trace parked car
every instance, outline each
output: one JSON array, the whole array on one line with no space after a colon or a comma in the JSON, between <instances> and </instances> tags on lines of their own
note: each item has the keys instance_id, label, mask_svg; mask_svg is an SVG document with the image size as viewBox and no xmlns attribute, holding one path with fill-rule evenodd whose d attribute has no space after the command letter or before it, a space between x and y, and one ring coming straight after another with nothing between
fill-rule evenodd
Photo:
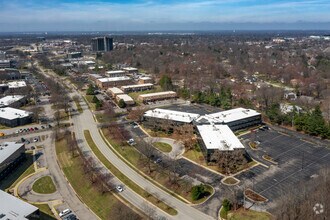
<instances>
[{"instance_id":1,"label":"parked car","mask_svg":"<svg viewBox=\"0 0 330 220\"><path fill-rule=\"evenodd\" d=\"M127 143L132 146L135 145L136 145L135 140L131 138L131 139L128 140Z\"/></svg>"},{"instance_id":2,"label":"parked car","mask_svg":"<svg viewBox=\"0 0 330 220\"><path fill-rule=\"evenodd\" d=\"M66 215L67 215L72 212L70 209L66 209L62 211L59 213L60 218L61 217L62 217Z\"/></svg>"},{"instance_id":3,"label":"parked car","mask_svg":"<svg viewBox=\"0 0 330 220\"><path fill-rule=\"evenodd\" d=\"M34 138L33 141L34 142L38 142L39 141L38 138Z\"/></svg>"},{"instance_id":4,"label":"parked car","mask_svg":"<svg viewBox=\"0 0 330 220\"><path fill-rule=\"evenodd\" d=\"M39 130L36 126L34 129L35 130Z\"/></svg>"},{"instance_id":5,"label":"parked car","mask_svg":"<svg viewBox=\"0 0 330 220\"><path fill-rule=\"evenodd\" d=\"M79 219L75 216L77 215L71 214L64 216L63 220L76 220Z\"/></svg>"},{"instance_id":6,"label":"parked car","mask_svg":"<svg viewBox=\"0 0 330 220\"><path fill-rule=\"evenodd\" d=\"M42 125L41 128L44 129L46 128Z\"/></svg>"},{"instance_id":7,"label":"parked car","mask_svg":"<svg viewBox=\"0 0 330 220\"><path fill-rule=\"evenodd\" d=\"M156 158L158 159L154 160L154 164L155 162L157 164L162 162L162 159L160 158Z\"/></svg>"}]
</instances>

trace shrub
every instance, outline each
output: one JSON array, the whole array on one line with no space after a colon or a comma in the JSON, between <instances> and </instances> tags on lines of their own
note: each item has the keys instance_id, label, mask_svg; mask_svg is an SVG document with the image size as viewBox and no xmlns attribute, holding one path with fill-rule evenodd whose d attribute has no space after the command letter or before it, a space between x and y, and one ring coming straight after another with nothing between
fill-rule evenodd
<instances>
[{"instance_id":1,"label":"shrub","mask_svg":"<svg viewBox=\"0 0 330 220\"><path fill-rule=\"evenodd\" d=\"M224 199L222 203L223 209L227 212L230 210L231 206L231 204L229 200L228 199Z\"/></svg>"},{"instance_id":2,"label":"shrub","mask_svg":"<svg viewBox=\"0 0 330 220\"><path fill-rule=\"evenodd\" d=\"M206 193L206 190L204 185L202 184L194 186L193 185L191 192L192 200L194 200L195 201L200 199L203 198Z\"/></svg>"}]
</instances>

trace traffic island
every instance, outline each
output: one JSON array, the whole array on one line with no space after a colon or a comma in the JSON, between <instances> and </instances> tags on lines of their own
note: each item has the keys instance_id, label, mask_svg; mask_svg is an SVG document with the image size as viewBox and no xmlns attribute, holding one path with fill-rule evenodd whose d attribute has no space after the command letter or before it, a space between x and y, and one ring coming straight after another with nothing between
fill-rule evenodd
<instances>
[{"instance_id":1,"label":"traffic island","mask_svg":"<svg viewBox=\"0 0 330 220\"><path fill-rule=\"evenodd\" d=\"M263 203L268 201L268 199L259 194L251 189L246 189L244 192L244 196L251 201L257 203Z\"/></svg>"},{"instance_id":2,"label":"traffic island","mask_svg":"<svg viewBox=\"0 0 330 220\"><path fill-rule=\"evenodd\" d=\"M227 178L223 178L221 181L224 185L233 186L233 185L237 185L240 181L234 177L225 177Z\"/></svg>"},{"instance_id":3,"label":"traffic island","mask_svg":"<svg viewBox=\"0 0 330 220\"><path fill-rule=\"evenodd\" d=\"M275 161L274 160L271 156L267 155L263 155L262 158L267 161L272 163L273 164L277 165L279 163Z\"/></svg>"}]
</instances>

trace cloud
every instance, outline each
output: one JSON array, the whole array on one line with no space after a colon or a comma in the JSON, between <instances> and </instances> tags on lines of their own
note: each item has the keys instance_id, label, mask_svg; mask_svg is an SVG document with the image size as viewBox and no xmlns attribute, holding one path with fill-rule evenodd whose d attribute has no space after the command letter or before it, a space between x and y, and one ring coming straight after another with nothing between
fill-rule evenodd
<instances>
[{"instance_id":1,"label":"cloud","mask_svg":"<svg viewBox=\"0 0 330 220\"><path fill-rule=\"evenodd\" d=\"M302 20L306 22L330 22L330 2L325 0L297 0L293 1L275 0L264 1L252 0L210 0L176 1L172 0L166 1L126 1L124 4L119 1L67 1L54 0L44 1L38 0L22 2L18 0L6 1L0 1L0 19L2 27L0 31L6 31L12 25L28 29L35 29L40 27L60 30L61 26L78 30L77 28L92 29L96 27L118 28L117 29L128 27L134 29L134 26L146 26L165 25L162 29L166 29L166 24L180 24L215 23L244 23L248 22L253 23L293 23Z\"/></svg>"}]
</instances>

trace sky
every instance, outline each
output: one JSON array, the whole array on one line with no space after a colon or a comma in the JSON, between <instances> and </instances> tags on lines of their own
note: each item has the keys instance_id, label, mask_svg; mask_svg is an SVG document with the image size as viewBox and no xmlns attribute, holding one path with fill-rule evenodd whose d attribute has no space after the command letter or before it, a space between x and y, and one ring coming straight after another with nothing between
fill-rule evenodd
<instances>
[{"instance_id":1,"label":"sky","mask_svg":"<svg viewBox=\"0 0 330 220\"><path fill-rule=\"evenodd\" d=\"M330 30L330 0L189 0L159 0L130 0L124 1L114 0L0 0L0 32L53 31L146 31L187 30L281 30Z\"/></svg>"}]
</instances>

